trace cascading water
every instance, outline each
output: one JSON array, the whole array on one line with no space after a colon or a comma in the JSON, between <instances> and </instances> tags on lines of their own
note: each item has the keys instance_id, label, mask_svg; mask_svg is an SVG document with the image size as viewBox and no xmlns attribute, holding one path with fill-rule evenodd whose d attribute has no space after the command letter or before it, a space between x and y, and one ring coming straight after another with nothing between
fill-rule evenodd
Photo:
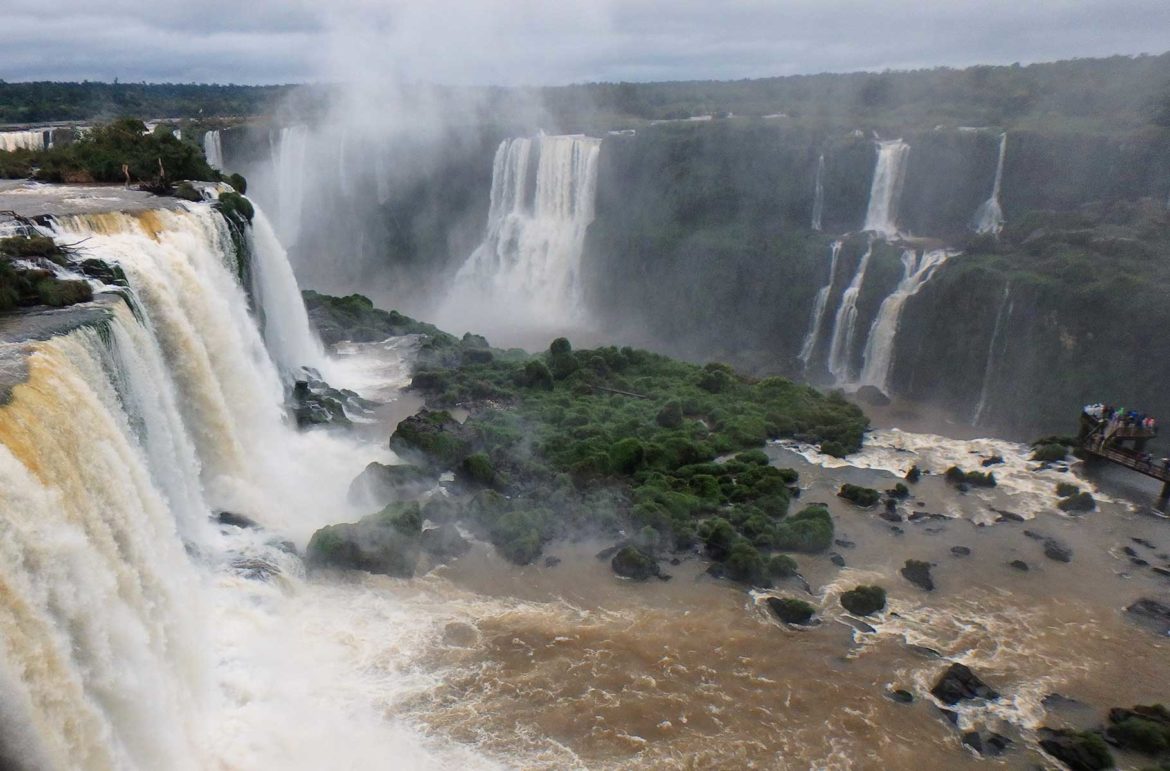
<instances>
[{"instance_id":1,"label":"cascading water","mask_svg":"<svg viewBox=\"0 0 1170 771\"><path fill-rule=\"evenodd\" d=\"M30 150L37 151L43 150L52 146L51 135L51 130L39 130L12 131L0 132L0 151Z\"/></svg>"},{"instance_id":2,"label":"cascading water","mask_svg":"<svg viewBox=\"0 0 1170 771\"><path fill-rule=\"evenodd\" d=\"M276 193L275 227L282 243L289 245L294 244L299 237L305 197L306 181L305 169L309 140L308 126L303 125L282 127L274 140L270 137L274 182Z\"/></svg>"},{"instance_id":3,"label":"cascading water","mask_svg":"<svg viewBox=\"0 0 1170 771\"><path fill-rule=\"evenodd\" d=\"M807 369L810 360L816 349L819 342L827 309L828 298L831 291L843 242L839 240L832 242L830 252L830 264L828 276L826 282L817 293L808 331L803 341L799 357L802 364L802 368Z\"/></svg>"},{"instance_id":4,"label":"cascading water","mask_svg":"<svg viewBox=\"0 0 1170 771\"><path fill-rule=\"evenodd\" d=\"M1000 344L1001 332L1004 326L1010 319L1014 310L1014 302L1010 302L1010 284L1006 284L996 318L991 338L989 342L979 399L971 421L972 426L979 426L984 416L988 403L988 397L995 371L994 365L997 349L1002 355L1002 348Z\"/></svg>"},{"instance_id":5,"label":"cascading water","mask_svg":"<svg viewBox=\"0 0 1170 771\"><path fill-rule=\"evenodd\" d=\"M824 191L823 178L825 166L825 159L822 153L818 160L815 182L813 210L812 211L811 228L816 231L822 231L822 220L824 204Z\"/></svg>"},{"instance_id":6,"label":"cascading water","mask_svg":"<svg viewBox=\"0 0 1170 771\"><path fill-rule=\"evenodd\" d=\"M283 373L295 373L305 366L321 371L326 370L326 359L322 345L312 330L298 286L286 253L268 219L259 207L255 207L252 227L248 234L251 256L251 272L253 295L261 310L263 338L273 359Z\"/></svg>"},{"instance_id":7,"label":"cascading water","mask_svg":"<svg viewBox=\"0 0 1170 771\"><path fill-rule=\"evenodd\" d=\"M861 258L851 282L842 295L834 321L827 367L837 383L842 384L849 381L853 357L856 332L857 310L856 304L864 281L866 271L873 252L872 240Z\"/></svg>"},{"instance_id":8,"label":"cascading water","mask_svg":"<svg viewBox=\"0 0 1170 771\"><path fill-rule=\"evenodd\" d=\"M888 239L898 234L897 221L898 205L905 176L905 163L909 153L910 146L901 140L879 141L877 158L863 230L876 233Z\"/></svg>"},{"instance_id":9,"label":"cascading water","mask_svg":"<svg viewBox=\"0 0 1170 771\"><path fill-rule=\"evenodd\" d=\"M901 257L904 269L903 278L893 292L883 300L869 333L863 356L863 367L859 380L861 384L876 386L888 394L888 384L895 347L896 336L902 312L907 301L914 295L932 278L934 274L954 253L944 249L925 251L920 260L917 251L905 250Z\"/></svg>"},{"instance_id":10,"label":"cascading water","mask_svg":"<svg viewBox=\"0 0 1170 771\"><path fill-rule=\"evenodd\" d=\"M1000 197L1007 142L1007 133L1003 132L1000 136L997 164L991 196L979 207L973 218L972 227L980 234L993 234L998 235L1004 225L1004 218L1000 202Z\"/></svg>"},{"instance_id":11,"label":"cascading water","mask_svg":"<svg viewBox=\"0 0 1170 771\"><path fill-rule=\"evenodd\" d=\"M205 156L208 164L213 168L220 170L224 168L221 133L217 130L210 130L205 133L203 139L203 147Z\"/></svg>"},{"instance_id":12,"label":"cascading water","mask_svg":"<svg viewBox=\"0 0 1170 771\"><path fill-rule=\"evenodd\" d=\"M273 543L287 536L302 542L319 525L360 515L345 502L349 482L372 458L392 462L390 453L318 432L299 433L282 421L282 388L235 277L233 244L225 220L204 203L175 210L59 217L50 231L96 258L122 266L130 286L128 302L109 294L95 304L108 315L78 314L75 328L39 343L0 344L2 355L22 357L27 371L0 410L0 612L0 763L6 768L164 769L369 767L390 756L419 769L441 765L409 730L384 716L393 681L364 677L348 643L334 638L335 624L312 621L361 601L369 613L393 613L393 602L354 585L325 592L299 578L299 561ZM218 509L246 513L270 531L215 528L209 516ZM278 585L241 578L232 566L245 557L283 572ZM462 757L453 766L482 765L476 758Z\"/></svg>"},{"instance_id":13,"label":"cascading water","mask_svg":"<svg viewBox=\"0 0 1170 771\"><path fill-rule=\"evenodd\" d=\"M597 171L601 140L584 136L540 136L536 139L518 138L503 141L495 154L487 233L485 239L456 274L454 290L442 315L466 322L468 312L489 329L502 312L517 326L572 324L581 318L580 260L587 228L594 218ZM529 167L536 165L533 188Z\"/></svg>"}]
</instances>

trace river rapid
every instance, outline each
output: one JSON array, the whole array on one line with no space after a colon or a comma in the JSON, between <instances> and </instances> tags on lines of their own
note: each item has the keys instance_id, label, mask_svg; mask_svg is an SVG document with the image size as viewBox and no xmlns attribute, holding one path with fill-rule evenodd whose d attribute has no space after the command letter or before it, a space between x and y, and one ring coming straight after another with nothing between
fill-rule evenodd
<instances>
[{"instance_id":1,"label":"river rapid","mask_svg":"<svg viewBox=\"0 0 1170 771\"><path fill-rule=\"evenodd\" d=\"M1122 610L1140 596L1166 598L1167 579L1131 562L1126 546L1153 565L1168 563L1169 526L1145 505L1149 491L1111 473L1089 479L1079 464L1039 471L1023 445L992 439L957 439L885 428L872 431L861 454L841 462L795 444L775 443L767 449L775 464L800 471L801 503L825 501L835 517L837 544L829 555L797 556L802 576L766 592L752 592L709 577L699 555L681 555L668 581L634 584L617 577L594 555L610 542L553 543L544 553L561 561L515 568L479 542L468 555L410 581L362 574L313 574L296 593L290 628L278 629L343 652L347 696L408 727L437 753L427 762L530 768L957 768L993 762L1009 769L1053 765L1036 747L1037 727L1099 725L1109 707L1162 701L1170 684L1166 638L1131 621ZM890 488L912 464L927 470L894 524L834 496L842 482ZM954 726L928 692L949 662L964 662L1003 696L998 702L959 705ZM368 392L380 384L385 399L405 380L402 347L344 346L342 359ZM879 584L890 592L887 610L862 621L840 607L838 595L859 584ZM998 488L960 493L942 480L940 473L953 464L972 469L996 455ZM819 623L809 628L786 627L772 616L763 600L772 595L804 598L817 607ZM1095 492L1099 510L1076 517L1057 512L1056 482L1071 481ZM992 761L963 746L962 735L971 731L1006 736L1013 744ZM933 562L934 592L924 592L898 574L907 558ZM415 404L394 401L367 436L381 440ZM1071 563L1046 558L1042 538L1054 538L1072 550ZM889 697L898 688L915 694L909 705Z\"/></svg>"}]
</instances>

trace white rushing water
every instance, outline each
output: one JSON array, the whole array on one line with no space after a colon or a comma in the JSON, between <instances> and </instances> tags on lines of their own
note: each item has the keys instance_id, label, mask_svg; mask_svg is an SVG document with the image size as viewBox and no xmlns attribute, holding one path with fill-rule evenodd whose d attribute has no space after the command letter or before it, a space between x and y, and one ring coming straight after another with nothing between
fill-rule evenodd
<instances>
[{"instance_id":1,"label":"white rushing water","mask_svg":"<svg viewBox=\"0 0 1170 771\"><path fill-rule=\"evenodd\" d=\"M0 151L11 152L17 150L26 150L39 151L52 147L51 130L41 129L34 130L10 131L0 132Z\"/></svg>"},{"instance_id":2,"label":"white rushing water","mask_svg":"<svg viewBox=\"0 0 1170 771\"><path fill-rule=\"evenodd\" d=\"M830 265L826 283L819 289L815 299L809 329L803 341L799 357L803 368L807 368L819 342L827 309L828 300L832 287L843 242L838 240L831 243L830 251Z\"/></svg>"},{"instance_id":3,"label":"white rushing water","mask_svg":"<svg viewBox=\"0 0 1170 771\"><path fill-rule=\"evenodd\" d=\"M27 348L28 378L0 410L0 587L0 700L6 718L0 732L0 759L39 769L373 768L389 759L410 768L482 767L483 761L453 750L432 747L386 712L403 685L385 673L371 679L354 653L349 614L385 620L373 633L380 651L420 634L387 593L349 584L331 587L306 582L298 561L275 543L289 537L302 544L321 523L353 520L362 513L345 503L349 483L370 460L394 461L388 450L319 432L299 433L283 420L280 380L238 285L227 224L204 203L183 210L62 217L52 232L71 243L84 239L86 255L117 263L126 271L137 313L116 302L109 320ZM249 515L269 531L215 527L209 517L217 509ZM266 581L248 580L241 559L278 571Z\"/></svg>"},{"instance_id":4,"label":"white rushing water","mask_svg":"<svg viewBox=\"0 0 1170 771\"><path fill-rule=\"evenodd\" d=\"M857 312L857 302L873 250L872 240L861 258L851 282L843 293L835 316L830 345L828 361L828 369L838 384L844 384L850 381L856 333Z\"/></svg>"},{"instance_id":5,"label":"white rushing water","mask_svg":"<svg viewBox=\"0 0 1170 771\"><path fill-rule=\"evenodd\" d=\"M822 153L818 159L815 181L814 198L812 213L811 226L813 230L818 231L822 230L822 222L824 203L824 189L823 178L825 166L825 159Z\"/></svg>"},{"instance_id":6,"label":"white rushing water","mask_svg":"<svg viewBox=\"0 0 1170 771\"><path fill-rule=\"evenodd\" d=\"M983 419L988 403L988 397L995 371L994 365L997 351L1000 347L1001 331L1004 325L1010 318L1014 309L1014 303L1010 302L1010 284L1005 284L1002 297L989 343L981 386L979 399L970 424L977 427Z\"/></svg>"},{"instance_id":7,"label":"white rushing water","mask_svg":"<svg viewBox=\"0 0 1170 771\"><path fill-rule=\"evenodd\" d=\"M861 384L875 386L889 394L889 380L892 364L898 327L906 302L922 288L954 253L944 249L925 251L920 257L916 250L904 250L901 256L904 271L901 281L892 293L883 301L871 326L863 356L863 367L859 380Z\"/></svg>"},{"instance_id":8,"label":"white rushing water","mask_svg":"<svg viewBox=\"0 0 1170 771\"><path fill-rule=\"evenodd\" d=\"M999 234L1005 223L1000 201L1000 197L1007 142L1007 133L1003 132L1000 136L996 170L991 195L979 208L974 215L972 226L979 234Z\"/></svg>"},{"instance_id":9,"label":"white rushing water","mask_svg":"<svg viewBox=\"0 0 1170 771\"><path fill-rule=\"evenodd\" d=\"M224 165L221 135L219 130L210 130L205 133L203 139L203 148L206 159L208 163L211 167L223 171Z\"/></svg>"},{"instance_id":10,"label":"white rushing water","mask_svg":"<svg viewBox=\"0 0 1170 771\"><path fill-rule=\"evenodd\" d=\"M252 226L248 234L251 256L251 274L253 294L262 314L261 325L264 339L270 353L281 371L285 373L297 373L301 367L308 366L324 373L327 368L323 347L311 328L297 282L285 251L268 219L260 208L256 205Z\"/></svg>"},{"instance_id":11,"label":"white rushing water","mask_svg":"<svg viewBox=\"0 0 1170 771\"><path fill-rule=\"evenodd\" d=\"M309 146L309 131L306 125L285 126L270 137L272 168L276 199L275 218L276 231L282 243L289 246L295 243L300 234L306 190L306 163Z\"/></svg>"},{"instance_id":12,"label":"white rushing water","mask_svg":"<svg viewBox=\"0 0 1170 771\"><path fill-rule=\"evenodd\" d=\"M498 328L501 322L524 326L553 326L578 322L582 306L581 258L587 226L593 221L601 139L582 136L541 136L534 138L515 138L501 142L494 159L486 238L457 272L454 290L440 316L483 329Z\"/></svg>"},{"instance_id":13,"label":"white rushing water","mask_svg":"<svg viewBox=\"0 0 1170 771\"><path fill-rule=\"evenodd\" d=\"M878 150L875 168L863 230L876 233L888 239L898 234L897 219L899 201L905 176L906 162L910 149L909 145L900 139L878 142Z\"/></svg>"}]
</instances>

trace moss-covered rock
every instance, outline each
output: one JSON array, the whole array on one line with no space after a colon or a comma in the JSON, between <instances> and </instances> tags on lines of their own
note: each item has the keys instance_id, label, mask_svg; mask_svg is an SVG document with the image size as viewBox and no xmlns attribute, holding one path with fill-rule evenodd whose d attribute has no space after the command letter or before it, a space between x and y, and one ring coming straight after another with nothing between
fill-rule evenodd
<instances>
[{"instance_id":1,"label":"moss-covered rock","mask_svg":"<svg viewBox=\"0 0 1170 771\"><path fill-rule=\"evenodd\" d=\"M1064 461L1067 457L1067 451L1065 445L1054 443L1050 443L1036 446L1032 454L1032 460L1043 462L1057 462Z\"/></svg>"},{"instance_id":2,"label":"moss-covered rock","mask_svg":"<svg viewBox=\"0 0 1170 771\"><path fill-rule=\"evenodd\" d=\"M799 567L795 560L788 555L782 554L776 554L769 558L767 565L767 572L769 576L775 579L782 579L792 577L798 574Z\"/></svg>"},{"instance_id":3,"label":"moss-covered rock","mask_svg":"<svg viewBox=\"0 0 1170 771\"><path fill-rule=\"evenodd\" d=\"M350 501L358 504L372 501L379 505L385 505L397 501L417 497L435 485L438 477L433 471L414 465L390 465L372 462L351 483L348 495Z\"/></svg>"},{"instance_id":4,"label":"moss-covered rock","mask_svg":"<svg viewBox=\"0 0 1170 771\"><path fill-rule=\"evenodd\" d=\"M428 463L440 468L455 468L471 453L471 432L453 418L449 412L424 410L400 422L390 440L390 448L396 452L421 454Z\"/></svg>"},{"instance_id":5,"label":"moss-covered rock","mask_svg":"<svg viewBox=\"0 0 1170 771\"><path fill-rule=\"evenodd\" d=\"M886 607L886 592L881 586L863 585L843 593L840 597L840 602L843 608L854 615L866 616L878 612Z\"/></svg>"},{"instance_id":6,"label":"moss-covered rock","mask_svg":"<svg viewBox=\"0 0 1170 771\"><path fill-rule=\"evenodd\" d=\"M768 597L766 601L769 608L783 623L797 625L808 625L812 620L815 614L815 608L803 600L792 598L786 598Z\"/></svg>"},{"instance_id":7,"label":"moss-covered rock","mask_svg":"<svg viewBox=\"0 0 1170 771\"><path fill-rule=\"evenodd\" d=\"M849 484L843 484L840 489L837 495L842 498L860 507L869 507L875 505L880 499L880 493L875 489Z\"/></svg>"},{"instance_id":8,"label":"moss-covered rock","mask_svg":"<svg viewBox=\"0 0 1170 771\"><path fill-rule=\"evenodd\" d=\"M660 569L656 560L649 554L641 549L631 545L627 545L617 551L611 559L611 568L617 575L637 581L643 581L660 574Z\"/></svg>"},{"instance_id":9,"label":"moss-covered rock","mask_svg":"<svg viewBox=\"0 0 1170 771\"><path fill-rule=\"evenodd\" d=\"M983 487L990 488L998 486L993 472L965 471L957 466L952 466L946 470L944 477L947 482L956 485L966 485L974 487Z\"/></svg>"},{"instance_id":10,"label":"moss-covered rock","mask_svg":"<svg viewBox=\"0 0 1170 771\"><path fill-rule=\"evenodd\" d=\"M1079 492L1061 500L1057 504L1058 508L1066 512L1086 512L1095 510L1096 506L1095 498L1088 492Z\"/></svg>"},{"instance_id":11,"label":"moss-covered rock","mask_svg":"<svg viewBox=\"0 0 1170 771\"><path fill-rule=\"evenodd\" d=\"M904 565L900 570L901 575L909 581L927 592L934 590L934 583L931 574L931 563L923 561L910 559L906 561Z\"/></svg>"},{"instance_id":12,"label":"moss-covered rock","mask_svg":"<svg viewBox=\"0 0 1170 771\"><path fill-rule=\"evenodd\" d=\"M1114 767L1115 763L1104 740L1096 733L1066 729L1053 730L1041 729L1039 745L1044 752L1060 761L1073 771L1103 771Z\"/></svg>"},{"instance_id":13,"label":"moss-covered rock","mask_svg":"<svg viewBox=\"0 0 1170 771\"><path fill-rule=\"evenodd\" d=\"M345 523L327 526L316 531L310 540L306 554L309 564L315 566L360 570L372 573L408 578L413 576L419 555L422 518L418 503L392 504L376 514L365 517L356 523Z\"/></svg>"}]
</instances>

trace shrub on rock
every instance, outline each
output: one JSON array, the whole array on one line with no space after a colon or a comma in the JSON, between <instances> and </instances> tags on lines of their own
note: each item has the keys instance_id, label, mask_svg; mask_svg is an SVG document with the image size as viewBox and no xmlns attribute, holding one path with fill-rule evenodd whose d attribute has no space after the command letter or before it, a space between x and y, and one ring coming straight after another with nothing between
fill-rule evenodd
<instances>
[{"instance_id":1,"label":"shrub on rock","mask_svg":"<svg viewBox=\"0 0 1170 771\"><path fill-rule=\"evenodd\" d=\"M880 499L880 493L875 489L849 484L843 484L840 489L837 495L861 507L868 507L877 503Z\"/></svg>"},{"instance_id":2,"label":"shrub on rock","mask_svg":"<svg viewBox=\"0 0 1170 771\"><path fill-rule=\"evenodd\" d=\"M792 598L784 598L768 597L766 601L769 608L784 624L807 625L812 619L815 614L815 608L805 601Z\"/></svg>"},{"instance_id":3,"label":"shrub on rock","mask_svg":"<svg viewBox=\"0 0 1170 771\"><path fill-rule=\"evenodd\" d=\"M849 612L855 615L866 616L878 612L886 607L886 591L881 587L869 585L862 585L843 593L840 598L841 605Z\"/></svg>"},{"instance_id":4,"label":"shrub on rock","mask_svg":"<svg viewBox=\"0 0 1170 771\"><path fill-rule=\"evenodd\" d=\"M1042 462L1058 462L1063 461L1067 458L1066 446L1054 443L1039 445L1034 450L1032 456L1032 460Z\"/></svg>"},{"instance_id":5,"label":"shrub on rock","mask_svg":"<svg viewBox=\"0 0 1170 771\"><path fill-rule=\"evenodd\" d=\"M1041 729L1040 746L1044 752L1060 761L1074 771L1103 771L1114 767L1114 761L1104 740L1098 735L1094 733L1069 729L1052 730L1048 729Z\"/></svg>"},{"instance_id":6,"label":"shrub on rock","mask_svg":"<svg viewBox=\"0 0 1170 771\"><path fill-rule=\"evenodd\" d=\"M1084 512L1093 511L1096 507L1095 500L1091 494L1087 492L1081 492L1070 496L1062 500L1057 503L1058 508L1067 512Z\"/></svg>"},{"instance_id":7,"label":"shrub on rock","mask_svg":"<svg viewBox=\"0 0 1170 771\"><path fill-rule=\"evenodd\" d=\"M611 561L611 567L617 575L637 581L643 581L653 576L658 576L660 571L657 561L651 556L642 550L632 545L627 545L616 552Z\"/></svg>"},{"instance_id":8,"label":"shrub on rock","mask_svg":"<svg viewBox=\"0 0 1170 771\"><path fill-rule=\"evenodd\" d=\"M798 571L798 565L792 557L782 554L773 555L768 561L767 566L767 573L773 578L779 579L788 578L797 575Z\"/></svg>"},{"instance_id":9,"label":"shrub on rock","mask_svg":"<svg viewBox=\"0 0 1170 771\"><path fill-rule=\"evenodd\" d=\"M821 552L829 548L832 542L834 529L831 517L827 509L822 506L809 506L778 524L776 529L775 546L778 550L811 553Z\"/></svg>"}]
</instances>

